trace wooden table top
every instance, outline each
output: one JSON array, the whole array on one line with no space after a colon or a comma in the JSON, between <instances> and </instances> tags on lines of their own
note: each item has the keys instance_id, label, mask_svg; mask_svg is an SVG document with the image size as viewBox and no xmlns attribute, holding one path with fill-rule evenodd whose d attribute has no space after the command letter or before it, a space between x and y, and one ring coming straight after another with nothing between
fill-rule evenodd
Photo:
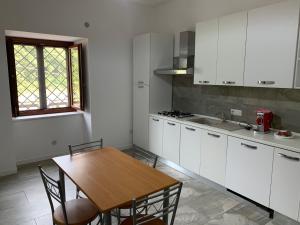
<instances>
[{"instance_id":1,"label":"wooden table top","mask_svg":"<svg viewBox=\"0 0 300 225\"><path fill-rule=\"evenodd\" d=\"M140 198L164 189L178 183L178 181L157 170L152 168L147 165L112 147L106 147L106 148L71 156L67 155L53 158L53 160L75 184L79 186L83 193L103 212L107 212L124 204L131 201L134 198Z\"/></svg>"}]
</instances>

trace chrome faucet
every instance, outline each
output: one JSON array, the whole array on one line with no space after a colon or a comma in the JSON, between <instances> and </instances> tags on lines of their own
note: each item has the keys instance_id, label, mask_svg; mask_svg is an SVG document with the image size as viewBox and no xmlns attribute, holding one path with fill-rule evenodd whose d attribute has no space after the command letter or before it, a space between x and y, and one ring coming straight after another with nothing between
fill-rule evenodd
<instances>
[{"instance_id":1,"label":"chrome faucet","mask_svg":"<svg viewBox=\"0 0 300 225\"><path fill-rule=\"evenodd\" d=\"M216 116L220 115L220 117L219 117L222 121L223 122L227 121L226 120L226 116L224 112L219 112L215 114Z\"/></svg>"}]
</instances>

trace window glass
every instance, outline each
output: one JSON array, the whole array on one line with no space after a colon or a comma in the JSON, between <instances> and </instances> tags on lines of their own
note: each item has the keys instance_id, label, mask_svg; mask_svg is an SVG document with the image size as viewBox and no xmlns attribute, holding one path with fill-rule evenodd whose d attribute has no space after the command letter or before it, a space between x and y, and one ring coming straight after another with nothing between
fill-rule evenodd
<instances>
[{"instance_id":1,"label":"window glass","mask_svg":"<svg viewBox=\"0 0 300 225\"><path fill-rule=\"evenodd\" d=\"M40 102L39 81L38 70L37 55L37 51L35 46L23 45L14 45L15 64L15 68L17 83L17 90L19 109L20 111L40 109Z\"/></svg>"},{"instance_id":2,"label":"window glass","mask_svg":"<svg viewBox=\"0 0 300 225\"><path fill-rule=\"evenodd\" d=\"M62 48L52 47L44 47L44 60L45 80L46 92L47 104L47 108L60 108L69 106L68 87L68 81L67 58L67 53L66 49Z\"/></svg>"}]
</instances>

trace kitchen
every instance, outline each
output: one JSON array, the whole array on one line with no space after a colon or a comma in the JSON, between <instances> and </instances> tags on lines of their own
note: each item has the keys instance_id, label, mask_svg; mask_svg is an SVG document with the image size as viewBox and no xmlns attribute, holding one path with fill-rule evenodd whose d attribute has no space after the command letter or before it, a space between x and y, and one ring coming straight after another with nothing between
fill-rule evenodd
<instances>
[{"instance_id":1,"label":"kitchen","mask_svg":"<svg viewBox=\"0 0 300 225\"><path fill-rule=\"evenodd\" d=\"M140 224L139 217L134 221L131 211L151 204L152 194L161 189L159 196L163 208L157 207L158 224L185 225L297 225L300 221L300 181L298 173L300 165L300 114L299 21L300 2L296 0L93 0L84 1L76 0L38 2L34 0L23 2L12 0L0 3L0 75L0 102L2 106L0 117L0 135L2 146L0 152L0 225L20 224L25 225L72 224L68 219L70 214L57 216L49 203L47 182L57 185L62 202L74 201L85 205L86 209L73 214L88 218L81 224ZM98 150L76 155L74 149L88 143ZM20 82L16 74L31 77L38 76L32 83ZM166 216L165 207L170 207L170 216ZM174 201L164 200L175 195Z\"/></svg>"},{"instance_id":2,"label":"kitchen","mask_svg":"<svg viewBox=\"0 0 300 225\"><path fill-rule=\"evenodd\" d=\"M298 52L299 2L286 1L264 7L236 13L197 23L195 31L188 31L177 33L175 41L175 57L172 63L171 50L166 41L167 35L148 34L137 37L134 41L134 59L143 61L134 61L134 145L160 156L175 168L181 167L222 186L228 191L243 197L265 209L272 219L275 211L299 221L300 185L298 177L300 141L298 133L299 127L297 119L299 112L299 91ZM140 52L141 46L149 46L147 51ZM163 53L157 49L169 49ZM144 129L140 122L144 120ZM165 61L157 62L162 57ZM139 76L143 73L144 77Z\"/></svg>"}]
</instances>

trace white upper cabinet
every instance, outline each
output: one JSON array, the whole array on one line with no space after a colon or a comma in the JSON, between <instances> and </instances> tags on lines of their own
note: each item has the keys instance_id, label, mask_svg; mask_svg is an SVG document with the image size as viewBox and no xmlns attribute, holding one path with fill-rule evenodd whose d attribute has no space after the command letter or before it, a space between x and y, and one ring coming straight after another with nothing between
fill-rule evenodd
<instances>
[{"instance_id":1,"label":"white upper cabinet","mask_svg":"<svg viewBox=\"0 0 300 225\"><path fill-rule=\"evenodd\" d=\"M279 149L276 149L274 154L273 171L271 190L270 207L275 210L295 220L299 219L298 218L299 207L300 199L300 174L299 176L300 168L300 154L292 152Z\"/></svg>"},{"instance_id":2,"label":"white upper cabinet","mask_svg":"<svg viewBox=\"0 0 300 225\"><path fill-rule=\"evenodd\" d=\"M219 18L219 32L218 49L217 72L217 84L220 85L239 86L243 86L244 82L244 73L245 51L246 44L247 26L247 12L241 12L234 14L230 15Z\"/></svg>"},{"instance_id":3,"label":"white upper cabinet","mask_svg":"<svg viewBox=\"0 0 300 225\"><path fill-rule=\"evenodd\" d=\"M218 40L218 19L202 22L197 24L196 29L195 57L195 65L194 80L194 84L206 84L204 85L216 84L217 66L217 54L218 48L217 50Z\"/></svg>"},{"instance_id":4,"label":"white upper cabinet","mask_svg":"<svg viewBox=\"0 0 300 225\"><path fill-rule=\"evenodd\" d=\"M290 0L248 11L248 23L245 66L245 71L244 82L245 86L260 87L293 88L294 72L297 41L299 17L299 0Z\"/></svg>"}]
</instances>

